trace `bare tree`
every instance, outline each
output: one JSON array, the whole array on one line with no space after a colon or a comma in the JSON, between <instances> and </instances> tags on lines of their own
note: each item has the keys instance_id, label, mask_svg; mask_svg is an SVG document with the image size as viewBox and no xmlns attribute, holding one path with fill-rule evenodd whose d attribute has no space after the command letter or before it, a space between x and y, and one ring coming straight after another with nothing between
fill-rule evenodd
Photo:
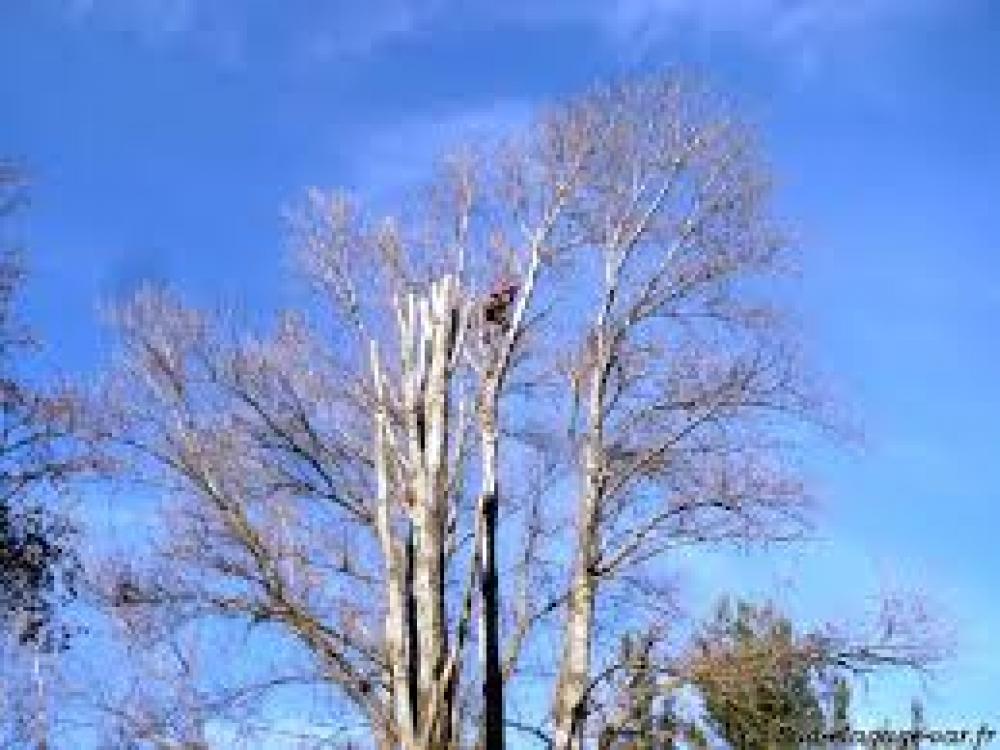
<instances>
[{"instance_id":1,"label":"bare tree","mask_svg":"<svg viewBox=\"0 0 1000 750\"><path fill-rule=\"evenodd\" d=\"M72 389L57 385L37 385L28 377L25 363L37 345L29 329L22 322L18 310L26 269L16 233L16 215L26 203L28 186L23 168L12 161L0 160L0 626L3 636L0 655L4 663L0 693L0 741L7 746L47 748L50 734L50 657L66 649L73 630L63 616L62 607L76 596L79 570L75 528L57 502L70 480L97 465L94 453L76 439L80 418L79 403Z\"/></svg>"},{"instance_id":2,"label":"bare tree","mask_svg":"<svg viewBox=\"0 0 1000 750\"><path fill-rule=\"evenodd\" d=\"M127 474L160 489L165 516L154 544L167 564L163 576L120 576L119 607L161 606L272 629L311 655L315 678L332 684L381 748L503 747L506 727L528 732L561 750L581 747L594 735L592 713L614 681L619 636L635 626L667 628L663 557L680 546L798 540L807 527L810 496L794 452L813 429L830 427L829 412L800 356L780 303L791 250L772 218L767 176L750 133L715 98L676 77L603 87L544 113L522 137L448 159L426 192L392 220L372 221L345 195L312 190L292 218L296 247L327 308L288 315L267 335L245 335L228 319L194 312L166 293L147 289L118 314L122 355L97 427L129 463ZM469 655L473 631L478 631L479 661Z\"/></svg>"},{"instance_id":3,"label":"bare tree","mask_svg":"<svg viewBox=\"0 0 1000 750\"><path fill-rule=\"evenodd\" d=\"M268 698L290 686L307 684L311 672L300 668L294 654L282 653L279 659L256 647L252 634L219 628L217 620L201 616L191 617L184 607L157 600L154 607L139 600L135 586L139 574L135 567L121 562L106 568L98 578L109 616L99 637L94 634L88 660L83 654L73 664L79 670L92 673L95 659L104 662L113 659L117 665L112 678L86 686L77 674L65 696L80 726L86 726L101 748L156 748L160 750L205 750L223 742L227 748L252 748L276 739L296 740L296 747L321 748L323 736L267 724L259 718L268 705ZM146 569L147 585L152 590L155 573Z\"/></svg>"},{"instance_id":4,"label":"bare tree","mask_svg":"<svg viewBox=\"0 0 1000 750\"><path fill-rule=\"evenodd\" d=\"M572 737L585 720L597 597L604 582L682 542L787 538L799 532L807 493L796 475L787 469L781 428L821 416L775 311L752 287L779 272L784 243L770 221L766 181L743 128L693 99L671 80L597 93L569 110L563 127L581 130L595 155L579 229L585 250L597 254L595 311L573 369L580 400L579 475L582 486L576 516L575 558L555 715L557 747L576 747Z\"/></svg>"}]
</instances>

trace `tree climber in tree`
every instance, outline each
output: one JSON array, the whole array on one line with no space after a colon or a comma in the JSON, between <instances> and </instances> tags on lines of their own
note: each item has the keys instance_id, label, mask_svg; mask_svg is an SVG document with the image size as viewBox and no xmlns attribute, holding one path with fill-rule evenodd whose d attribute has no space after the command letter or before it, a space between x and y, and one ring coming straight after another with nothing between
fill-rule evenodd
<instances>
[{"instance_id":1,"label":"tree climber in tree","mask_svg":"<svg viewBox=\"0 0 1000 750\"><path fill-rule=\"evenodd\" d=\"M484 303L483 310L484 320L489 323L500 326L502 330L506 331L510 324L510 311L519 291L519 284L503 277L498 282Z\"/></svg>"}]
</instances>

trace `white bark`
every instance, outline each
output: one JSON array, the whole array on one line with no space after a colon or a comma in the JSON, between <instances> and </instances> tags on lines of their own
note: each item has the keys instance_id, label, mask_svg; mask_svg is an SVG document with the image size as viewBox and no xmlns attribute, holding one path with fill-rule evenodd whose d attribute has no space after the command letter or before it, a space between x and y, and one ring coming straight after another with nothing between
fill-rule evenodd
<instances>
[{"instance_id":1,"label":"white bark","mask_svg":"<svg viewBox=\"0 0 1000 750\"><path fill-rule=\"evenodd\" d=\"M417 300L412 294L396 308L400 347L400 388L403 413L403 439L395 442L387 412L388 388L373 342L373 374L379 408L376 414L376 465L379 498L377 523L385 561L387 581L386 649L393 694L394 722L403 748L444 747L453 722L453 706L443 684L456 669L448 669L448 637L445 594L445 528L449 505L449 410L460 313L459 290L454 278L446 277L431 286L429 297ZM412 590L407 583L402 540L395 539L393 518L400 517L412 530ZM393 480L403 495L395 495L390 484ZM409 626L410 618L415 618L415 629Z\"/></svg>"},{"instance_id":2,"label":"white bark","mask_svg":"<svg viewBox=\"0 0 1000 750\"><path fill-rule=\"evenodd\" d=\"M414 747L413 720L410 709L407 667L406 628L403 595L403 563L401 546L393 531L393 514L390 481L393 463L389 438L390 428L386 407L387 399L386 387L376 346L373 341L371 349L372 368L377 404L375 419L375 464L377 483L377 529L381 544L385 567L386 599L385 644L393 713L390 734L395 735L401 747L407 750Z\"/></svg>"},{"instance_id":3,"label":"white bark","mask_svg":"<svg viewBox=\"0 0 1000 750\"><path fill-rule=\"evenodd\" d=\"M743 280L772 272L771 228L759 218L760 188L739 140L686 107L677 88L653 83L599 91L543 120L524 146L487 163L481 178L504 182L472 201L476 180L464 178L457 191L435 191L428 231L372 230L341 202L322 202L308 238L318 256L316 271L341 308L337 336L350 339L329 363L312 356L310 341L281 342L259 366L252 351L237 373L192 379L193 397L179 389L190 379L169 346L161 363L136 349L155 407L163 414L147 442L175 459L170 435L190 429L195 458L208 449L211 462L167 469L190 482L233 551L205 565L224 581L234 577L264 587L245 602L214 604L285 625L325 660L335 681L380 734L381 747L410 750L459 747L479 718L456 710L456 685L461 676L465 706L478 704L469 694L482 680L485 750L502 747L504 678L533 680L519 668L519 652L562 637L559 675L550 717L529 716L555 731L555 747L579 750L578 732L600 692L607 657L593 635L621 627L615 612L595 610L598 596L628 588L634 574L658 576L645 564L680 542L746 537L745 520L761 538L771 533L770 519L797 500L795 486L767 473L774 442L762 410L808 411L771 340L766 309L743 299ZM299 502L332 505L345 526L333 565L278 565L286 543L271 545L268 528L255 528L252 501L271 499L275 486ZM554 462L572 464L578 489L567 499L562 478L537 496L545 517L522 515L520 476L507 476L508 435L536 435L548 447L548 426L537 422L573 399L569 435L551 429ZM499 661L500 597L518 588L499 579L495 545L523 561L515 625ZM508 282L498 315L491 299L463 303L457 278L421 283L448 267L486 284L502 263ZM199 413L198 399L220 382L234 390L238 443L228 445L216 421ZM524 406L501 414L509 372L527 353L532 356ZM530 414L534 404L553 397L549 379L586 339L587 350L569 365L570 387L552 409ZM534 301L539 270L557 262L573 289ZM328 601L293 597L308 573L321 584L329 569L337 576ZM559 550L554 555L511 549L524 526ZM479 445L462 446L462 416L476 404ZM478 624L483 664L464 662L466 638ZM364 548L364 570L349 570L346 554ZM366 282L354 284L358 258L384 267L363 270ZM180 317L178 338L197 338L197 327ZM321 562L332 535L317 536L315 553ZM595 254L605 262L603 283L593 281ZM592 298L598 309L583 319L578 307ZM528 304L541 313L526 336ZM474 309L490 310L467 333ZM559 325L534 339L535 323ZM412 260L402 249L412 235L416 242ZM473 472L479 487L466 488L462 480ZM562 502L569 501L569 528L564 528ZM479 471L457 471L471 457ZM195 349L216 346L196 339Z\"/></svg>"},{"instance_id":4,"label":"white bark","mask_svg":"<svg viewBox=\"0 0 1000 750\"><path fill-rule=\"evenodd\" d=\"M584 446L583 465L583 484L577 520L576 557L571 583L564 639L564 653L556 695L555 718L555 747L559 750L574 750L580 746L577 740L585 716L587 695L591 673L591 653L594 607L597 588L596 568L599 550L599 512L603 480L602 431L603 390L601 368L595 368L591 383L591 396L589 404L590 433Z\"/></svg>"}]
</instances>

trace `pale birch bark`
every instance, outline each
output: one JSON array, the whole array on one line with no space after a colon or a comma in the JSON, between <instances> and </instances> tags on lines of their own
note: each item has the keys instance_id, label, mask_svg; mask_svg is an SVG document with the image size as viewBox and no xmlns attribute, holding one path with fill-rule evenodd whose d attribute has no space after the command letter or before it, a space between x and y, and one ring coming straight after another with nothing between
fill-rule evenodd
<instances>
[{"instance_id":1,"label":"pale birch bark","mask_svg":"<svg viewBox=\"0 0 1000 750\"><path fill-rule=\"evenodd\" d=\"M616 667L597 632L620 633L627 618L601 598L613 593L640 603L627 622L671 624L647 592L661 592L661 558L681 545L795 539L809 491L786 458L786 436L826 417L776 315L768 284L781 274L783 242L770 221L766 186L747 136L711 104L670 78L597 89L542 116L517 148L502 148L436 186L416 220L369 223L346 198L313 192L301 236L311 272L335 313L331 330L291 319L275 335L248 343L223 341L189 310L140 301L138 313L124 316L127 361L109 418L129 453L142 456L130 471L148 477L182 509L170 525L164 555L182 575L146 588L147 600L180 603L196 613L271 625L315 657L317 676L335 687L386 750L500 749L511 726L569 750L586 745L599 693ZM527 447L545 443L560 478L524 502ZM516 284L505 310L486 312L498 276ZM515 713L524 694L533 696L530 723ZM478 628L480 660L466 658L468 642ZM556 675L535 667L551 660L557 642ZM503 633L505 611L514 613L512 633Z\"/></svg>"},{"instance_id":2,"label":"pale birch bark","mask_svg":"<svg viewBox=\"0 0 1000 750\"><path fill-rule=\"evenodd\" d=\"M576 371L584 408L584 425L579 457L580 491L577 507L574 568L570 577L563 655L554 708L555 744L559 750L580 748L599 672L592 663L596 599L604 579L614 580L622 561L655 558L659 545L669 545L670 489L662 510L644 508L643 495L658 489L659 480L631 457L652 454L666 459L662 483L669 489L671 451L691 437L697 440L706 423L721 415L713 393L697 393L688 404L661 397L650 384L675 378L669 350L656 342L691 336L699 350L687 364L694 379L714 378L712 358L728 359L730 353L710 350L696 338L700 320L722 319L734 331L752 327L718 303L727 296L726 278L766 271L775 253L769 239L752 223L764 195L742 159L743 142L727 121L705 118L676 98L677 90L654 85L597 94L566 126L582 128L598 153L592 176L594 188L582 226L599 256L603 282L594 302L597 312ZM750 378L726 393L726 414L719 418L737 423L743 410L767 409L772 394L763 394ZM701 499L676 511L683 519L696 518ZM723 245L716 246L715 221L726 227ZM707 485L694 491L705 493L707 503L715 502ZM671 425L675 414L680 423L675 433ZM786 502L796 502L790 491Z\"/></svg>"},{"instance_id":3,"label":"pale birch bark","mask_svg":"<svg viewBox=\"0 0 1000 750\"><path fill-rule=\"evenodd\" d=\"M394 513L392 492L390 487L394 464L389 436L390 430L386 405L388 398L376 345L373 341L371 349L372 376L376 401L374 458L377 481L377 524L385 570L386 601L385 644L393 716L390 735L404 750L414 747L414 727L411 709L408 675L407 631L404 608L403 552L393 528Z\"/></svg>"},{"instance_id":4,"label":"pale birch bark","mask_svg":"<svg viewBox=\"0 0 1000 750\"><path fill-rule=\"evenodd\" d=\"M555 716L555 745L559 750L577 748L585 719L588 687L592 676L591 657L595 600L598 582L597 570L601 546L600 531L600 515L606 476L604 420L609 360L606 318L618 284L616 268L609 260L605 276L605 302L594 329L590 368L587 374L586 397L587 429L581 456L582 484L577 515L576 556L571 580L564 639L564 652L556 691Z\"/></svg>"},{"instance_id":5,"label":"pale birch bark","mask_svg":"<svg viewBox=\"0 0 1000 750\"><path fill-rule=\"evenodd\" d=\"M393 693L394 721L402 748L445 748L454 724L453 703L447 696L455 668L447 670L449 647L445 577L446 553L446 523L449 511L450 473L449 420L456 345L460 346L462 303L456 279L447 276L431 285L428 298L417 299L413 294L397 303L397 326L400 345L400 383L403 435L396 441L387 414L389 394L374 340L372 344L372 374L376 396L375 455L378 478L378 522L387 579L386 641ZM394 531L397 516L412 535L404 550ZM389 486L394 480L401 493ZM406 580L412 565L412 580ZM408 565L402 558L413 556Z\"/></svg>"}]
</instances>

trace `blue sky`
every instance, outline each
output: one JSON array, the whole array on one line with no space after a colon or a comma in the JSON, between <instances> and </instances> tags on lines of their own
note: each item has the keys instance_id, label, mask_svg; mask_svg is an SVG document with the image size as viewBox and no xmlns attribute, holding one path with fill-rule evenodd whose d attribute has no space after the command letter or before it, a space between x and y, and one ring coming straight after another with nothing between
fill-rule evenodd
<instances>
[{"instance_id":1,"label":"blue sky","mask_svg":"<svg viewBox=\"0 0 1000 750\"><path fill-rule=\"evenodd\" d=\"M168 281L204 303L227 298L264 312L289 300L294 291L279 214L308 185L344 185L380 198L419 177L434 153L458 136L516 128L539 102L579 90L596 79L683 65L703 73L759 124L778 175L780 209L794 223L805 249L802 304L815 356L834 376L868 433L864 449L816 457L824 493L823 542L749 563L738 557L690 560L691 592L729 585L780 595L804 619L859 613L880 585L918 585L937 599L959 629L960 656L931 688L928 716L938 726L1000 725L1000 509L1000 347L1000 252L1000 4L986 0L578 0L486 2L230 2L223 0L29 0L3 3L0 15L0 152L24 159L34 175L34 204L25 228L34 268L27 311L49 344L45 364L67 373L94 372L107 349L94 312L99 301L125 293L146 277ZM865 723L907 715L910 685L888 682L872 687Z\"/></svg>"}]
</instances>

